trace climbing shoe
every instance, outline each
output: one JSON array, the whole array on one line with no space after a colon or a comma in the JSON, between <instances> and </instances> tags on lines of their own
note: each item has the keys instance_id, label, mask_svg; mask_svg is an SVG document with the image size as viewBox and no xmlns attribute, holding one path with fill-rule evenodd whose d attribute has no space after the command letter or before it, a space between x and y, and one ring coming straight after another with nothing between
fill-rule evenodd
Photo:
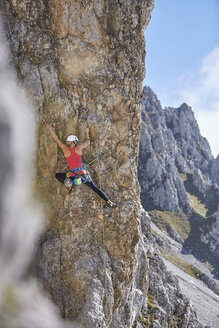
<instances>
[{"instance_id":1,"label":"climbing shoe","mask_svg":"<svg viewBox=\"0 0 219 328\"><path fill-rule=\"evenodd\" d=\"M107 200L107 206L112 208L116 208L119 206L117 204L109 200L108 202Z\"/></svg>"}]
</instances>

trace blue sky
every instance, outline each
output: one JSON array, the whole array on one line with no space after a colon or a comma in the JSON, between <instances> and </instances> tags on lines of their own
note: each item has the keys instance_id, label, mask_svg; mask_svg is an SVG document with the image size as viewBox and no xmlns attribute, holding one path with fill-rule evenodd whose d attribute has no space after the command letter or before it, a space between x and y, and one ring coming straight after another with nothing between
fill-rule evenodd
<instances>
[{"instance_id":1,"label":"blue sky","mask_svg":"<svg viewBox=\"0 0 219 328\"><path fill-rule=\"evenodd\" d=\"M219 11L219 0L155 0L155 6L150 23L145 33L146 41L146 77L143 84L151 87L157 95L160 100L163 107L168 106L178 107L183 101L192 107L199 124L202 133L209 141L213 152L215 156L219 153L219 136L215 141L215 135L212 131L212 123L218 131L219 121ZM206 125L206 114L209 120ZM216 116L218 120L216 125L215 121Z\"/></svg>"}]
</instances>

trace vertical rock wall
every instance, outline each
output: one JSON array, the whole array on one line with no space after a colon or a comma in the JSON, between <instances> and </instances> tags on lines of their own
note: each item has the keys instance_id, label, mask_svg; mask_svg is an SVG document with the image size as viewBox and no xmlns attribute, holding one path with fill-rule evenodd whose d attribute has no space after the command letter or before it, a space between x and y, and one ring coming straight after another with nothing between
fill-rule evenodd
<instances>
[{"instance_id":1,"label":"vertical rock wall","mask_svg":"<svg viewBox=\"0 0 219 328\"><path fill-rule=\"evenodd\" d=\"M140 214L139 189L137 178L137 167L140 121L140 103L142 83L144 71L145 46L143 33L149 21L153 5L153 0L134 1L128 0L85 0L81 1L53 0L13 0L4 2L5 26L10 43L13 61L18 75L34 104L39 127L37 165L38 187L43 200L48 218L47 229L42 239L38 256L38 270L41 281L60 309L63 316L71 319L87 327L104 326L104 322L110 323L116 310L123 300L132 281L137 265L137 251L139 239L139 218ZM84 152L84 161L88 162L104 150L100 164L94 163L89 169L92 176L100 185L97 174L101 173L101 185L108 195L119 204L119 209L115 210L104 209L102 214L100 199L84 185L68 196L66 189L54 179L54 173L67 169L61 153L45 128L45 122L52 124L61 140L65 141L68 134L75 133L83 141L83 129L86 125L90 128L91 146Z\"/></svg>"},{"instance_id":2,"label":"vertical rock wall","mask_svg":"<svg viewBox=\"0 0 219 328\"><path fill-rule=\"evenodd\" d=\"M32 170L35 139L34 137L35 125L34 118L32 114L32 106L27 102L22 89L17 86L16 77L11 70L8 61L9 53L4 41L4 37L2 32L1 15L0 17L0 155L0 267L0 327L3 328L61 328L73 328L65 321L60 319L57 313L56 307L43 294L36 284L36 279L29 275L29 266L34 253L35 244L42 230L43 218L37 202L33 201L33 174Z\"/></svg>"}]
</instances>

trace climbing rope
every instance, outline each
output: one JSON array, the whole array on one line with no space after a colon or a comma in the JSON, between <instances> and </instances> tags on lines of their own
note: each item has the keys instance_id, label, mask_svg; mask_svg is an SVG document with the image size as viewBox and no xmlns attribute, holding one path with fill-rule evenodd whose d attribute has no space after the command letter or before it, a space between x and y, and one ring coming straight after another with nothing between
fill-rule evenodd
<instances>
[{"instance_id":1,"label":"climbing rope","mask_svg":"<svg viewBox=\"0 0 219 328\"><path fill-rule=\"evenodd\" d=\"M104 272L104 283L105 293L104 297L105 307L105 315L107 321L108 315L108 308L107 304L108 298L107 285L106 264L106 255L107 257L105 238L105 220L103 212L103 201L104 200L100 199L101 204L101 208L102 226L102 236L103 250ZM101 178L100 156L102 155L102 153L95 159L98 159L98 179L100 188L102 189Z\"/></svg>"},{"instance_id":2,"label":"climbing rope","mask_svg":"<svg viewBox=\"0 0 219 328\"><path fill-rule=\"evenodd\" d=\"M101 208L102 226L102 234L103 252L104 272L104 310L106 321L106 326L108 326L108 322L107 322L109 314L108 313L108 307L107 303L108 301L107 282L106 268L107 268L106 258L107 256L105 238L105 221L103 209L103 202L102 197L100 200L101 204ZM91 165L93 162L98 161L98 181L100 189L102 189L101 174L100 158L103 154L105 152L99 152L98 156L88 163L89 164L84 165L85 168Z\"/></svg>"},{"instance_id":3,"label":"climbing rope","mask_svg":"<svg viewBox=\"0 0 219 328\"><path fill-rule=\"evenodd\" d=\"M87 164L83 166L85 167L83 168L85 168L94 162L94 161L99 160L100 156L102 156L102 155L104 152L100 153L99 154L99 155Z\"/></svg>"}]
</instances>

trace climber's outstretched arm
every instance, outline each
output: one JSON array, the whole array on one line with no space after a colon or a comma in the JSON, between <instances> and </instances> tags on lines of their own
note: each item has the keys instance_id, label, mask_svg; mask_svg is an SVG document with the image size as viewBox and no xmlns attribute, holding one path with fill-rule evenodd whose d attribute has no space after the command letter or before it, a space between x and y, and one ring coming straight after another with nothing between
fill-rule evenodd
<instances>
[{"instance_id":1,"label":"climber's outstretched arm","mask_svg":"<svg viewBox=\"0 0 219 328\"><path fill-rule=\"evenodd\" d=\"M63 151L64 152L64 156L66 157L70 155L70 152L68 147L64 144L62 142L57 136L54 131L52 127L48 124L46 126L47 128L50 132L52 136L55 141Z\"/></svg>"},{"instance_id":2,"label":"climber's outstretched arm","mask_svg":"<svg viewBox=\"0 0 219 328\"><path fill-rule=\"evenodd\" d=\"M78 154L82 154L82 150L90 145L89 130L88 128L85 128L85 141L83 143L76 146L76 149L75 149Z\"/></svg>"}]
</instances>

